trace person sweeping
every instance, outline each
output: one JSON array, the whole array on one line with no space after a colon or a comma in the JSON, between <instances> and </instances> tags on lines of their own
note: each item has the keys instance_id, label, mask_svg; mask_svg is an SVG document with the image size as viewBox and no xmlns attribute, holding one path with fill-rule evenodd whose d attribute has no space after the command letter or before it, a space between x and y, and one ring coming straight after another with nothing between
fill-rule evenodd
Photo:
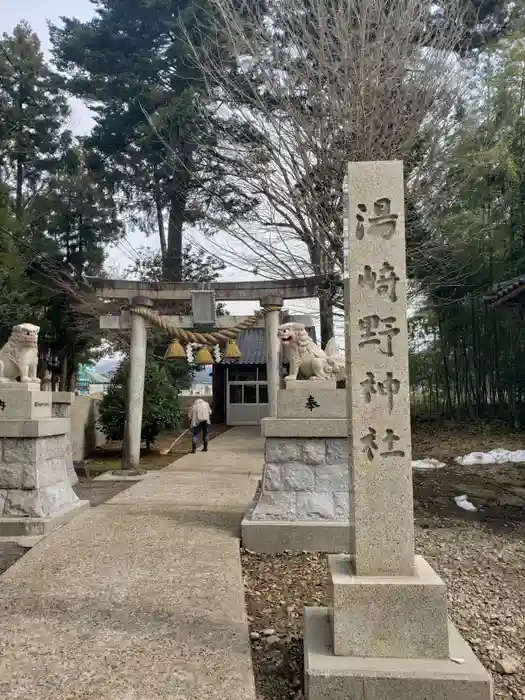
<instances>
[{"instance_id":1,"label":"person sweeping","mask_svg":"<svg viewBox=\"0 0 525 700\"><path fill-rule=\"evenodd\" d=\"M205 453L208 449L208 444L209 428L211 421L211 409L210 404L199 397L191 406L188 412L188 416L190 421L190 426L192 430L192 453L196 452L200 436L202 432L203 450Z\"/></svg>"}]
</instances>

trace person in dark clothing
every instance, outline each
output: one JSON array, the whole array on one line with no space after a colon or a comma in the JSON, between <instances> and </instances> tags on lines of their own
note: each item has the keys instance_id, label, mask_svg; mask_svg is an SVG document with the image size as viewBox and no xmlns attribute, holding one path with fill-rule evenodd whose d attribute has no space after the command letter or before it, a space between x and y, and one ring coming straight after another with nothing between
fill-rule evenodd
<instances>
[{"instance_id":1,"label":"person in dark clothing","mask_svg":"<svg viewBox=\"0 0 525 700\"><path fill-rule=\"evenodd\" d=\"M207 421L202 421L197 425L192 428L192 453L196 452L199 441L200 436L202 433L203 451L207 452L208 448L209 434L209 425Z\"/></svg>"}]
</instances>

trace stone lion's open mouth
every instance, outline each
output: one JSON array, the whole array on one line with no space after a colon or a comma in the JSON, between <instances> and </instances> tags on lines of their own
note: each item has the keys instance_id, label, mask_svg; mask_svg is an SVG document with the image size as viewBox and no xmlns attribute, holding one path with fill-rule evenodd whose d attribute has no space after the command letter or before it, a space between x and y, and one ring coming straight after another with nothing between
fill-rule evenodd
<instances>
[{"instance_id":1,"label":"stone lion's open mouth","mask_svg":"<svg viewBox=\"0 0 525 700\"><path fill-rule=\"evenodd\" d=\"M280 334L280 341L283 343L288 343L292 342L293 338L292 334L288 333L283 333L285 334Z\"/></svg>"}]
</instances>

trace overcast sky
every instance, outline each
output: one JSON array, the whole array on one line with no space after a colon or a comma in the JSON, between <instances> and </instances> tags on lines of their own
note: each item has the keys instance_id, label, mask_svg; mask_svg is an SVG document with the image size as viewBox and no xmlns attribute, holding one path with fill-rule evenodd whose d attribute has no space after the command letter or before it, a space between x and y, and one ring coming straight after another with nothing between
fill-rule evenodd
<instances>
[{"instance_id":1,"label":"overcast sky","mask_svg":"<svg viewBox=\"0 0 525 700\"><path fill-rule=\"evenodd\" d=\"M45 55L49 56L50 43L47 23L60 24L60 16L72 16L85 21L94 15L93 7L89 0L0 0L0 33L11 33L16 24L25 19L39 36ZM127 230L127 240L132 247L124 242L109 254L109 263L123 269L131 265L133 255L132 248L138 249L142 246L158 247L157 241L151 238L147 239L140 231ZM70 127L76 133L86 133L92 126L89 111L79 100L71 100L72 111ZM227 305L230 312L236 314L249 314L259 305L255 302L234 302ZM286 306L297 311L313 312L317 306L316 302L288 302ZM227 269L225 276L228 280L255 279L254 275Z\"/></svg>"}]
</instances>

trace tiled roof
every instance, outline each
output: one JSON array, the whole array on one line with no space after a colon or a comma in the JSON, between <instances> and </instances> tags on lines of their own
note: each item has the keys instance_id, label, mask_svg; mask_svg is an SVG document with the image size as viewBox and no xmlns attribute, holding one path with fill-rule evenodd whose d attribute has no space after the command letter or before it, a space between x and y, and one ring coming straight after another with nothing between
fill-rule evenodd
<instances>
[{"instance_id":1,"label":"tiled roof","mask_svg":"<svg viewBox=\"0 0 525 700\"><path fill-rule=\"evenodd\" d=\"M265 332L264 328L256 328L252 329L248 329L239 333L237 337L237 343L242 355L238 360L224 359L222 364L252 364L261 365L266 363ZM311 328L306 330L315 342L315 329Z\"/></svg>"},{"instance_id":2,"label":"tiled roof","mask_svg":"<svg viewBox=\"0 0 525 700\"><path fill-rule=\"evenodd\" d=\"M243 356L237 360L226 359L222 360L224 364L257 364L255 365L265 364L265 331L262 328L248 329L239 333L237 337L237 344Z\"/></svg>"},{"instance_id":3,"label":"tiled roof","mask_svg":"<svg viewBox=\"0 0 525 700\"><path fill-rule=\"evenodd\" d=\"M519 303L518 298L525 290L525 275L508 281L497 283L493 288L492 293L486 296L485 299L489 304L491 306L502 304L506 302L508 296L508 301L512 301L515 303Z\"/></svg>"}]
</instances>

